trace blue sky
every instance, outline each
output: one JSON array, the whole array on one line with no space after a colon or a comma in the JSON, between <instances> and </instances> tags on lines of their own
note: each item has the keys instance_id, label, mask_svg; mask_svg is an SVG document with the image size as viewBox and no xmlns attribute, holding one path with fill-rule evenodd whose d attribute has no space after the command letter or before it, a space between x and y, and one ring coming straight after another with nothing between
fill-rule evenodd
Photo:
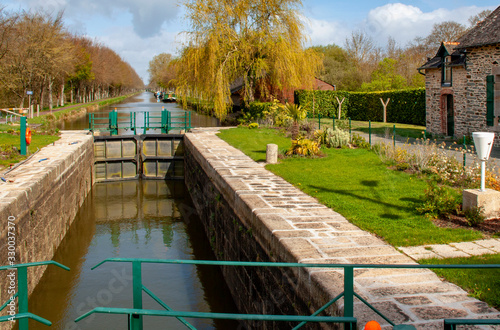
<instances>
[{"instance_id":1,"label":"blue sky","mask_svg":"<svg viewBox=\"0 0 500 330\"><path fill-rule=\"evenodd\" d=\"M70 31L99 41L116 51L123 59L130 63L147 84L148 77L147 66L154 55L164 52L177 54L180 46L180 39L178 33L189 28L185 23L181 0L0 0L0 6L5 6L7 10L30 9L36 10L41 8L50 12L64 11L65 22ZM466 24L469 17L485 9L495 9L500 3L492 0L406 0L395 1L369 0L303 0L302 12L309 37L308 45L325 45L334 43L343 46L346 39L353 31L361 30L370 35L379 46L385 46L389 36L393 37L399 44L403 46L418 36L426 37L435 23L451 20Z\"/></svg>"}]
</instances>

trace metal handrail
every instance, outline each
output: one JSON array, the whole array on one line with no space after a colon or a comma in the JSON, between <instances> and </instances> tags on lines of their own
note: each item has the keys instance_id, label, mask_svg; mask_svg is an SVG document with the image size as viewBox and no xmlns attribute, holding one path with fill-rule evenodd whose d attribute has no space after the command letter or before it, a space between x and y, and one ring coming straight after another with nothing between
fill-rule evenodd
<instances>
[{"instance_id":1,"label":"metal handrail","mask_svg":"<svg viewBox=\"0 0 500 330\"><path fill-rule=\"evenodd\" d=\"M15 315L4 316L0 317L0 323L8 321L19 320L19 330L25 330L29 329L29 319L32 319L43 324L50 326L52 323L49 321L28 311L28 291L27 268L48 265L55 265L65 270L69 271L71 269L55 261L43 261L41 262L36 262L21 264L16 264L5 266L0 266L0 270L12 270L17 269L17 285L18 289L17 292L0 307L0 311L1 311L17 298L18 300L18 311Z\"/></svg>"},{"instance_id":2,"label":"metal handrail","mask_svg":"<svg viewBox=\"0 0 500 330\"><path fill-rule=\"evenodd\" d=\"M293 329L298 329L310 322L325 322L322 316L320 320L319 314L338 300L344 298L344 317L329 322L344 323L355 328L356 320L354 316L354 297L356 297L390 324L395 327L397 325L384 315L354 291L354 268L413 269L500 269L500 264L460 265L430 265L408 264L314 264L302 263L268 262L225 261L203 260L156 259L122 258L108 258L94 266L92 270L108 262L127 262L132 263L133 271L133 309L113 308L100 308L92 310L75 320L78 321L94 313L129 314L130 329L142 329L142 315L151 315L148 310L142 313L142 291L147 293L168 311L154 311L155 315L181 318L189 317L217 318L228 314L207 313L197 317L197 312L174 312L150 291L142 285L142 278L141 263L148 263L179 264L201 265L232 266L257 267L275 267L342 268L344 272L344 291L319 309L310 316L303 316L301 321L297 317L283 316L271 320L276 321L302 322ZM231 314L230 319L251 320L264 320L255 318L254 314L244 318L239 318L241 314ZM185 323L180 319L187 327L191 328L191 325ZM404 325L409 329L412 325ZM476 320L483 323L483 320ZM212 317L209 315L217 315Z\"/></svg>"},{"instance_id":3,"label":"metal handrail","mask_svg":"<svg viewBox=\"0 0 500 330\"><path fill-rule=\"evenodd\" d=\"M97 117L94 115L103 115L106 113L93 113L89 114L89 130L93 132L96 131L109 131L111 135L117 135L119 129L130 130L137 134L137 130L142 130L142 134L146 134L147 130L152 129L160 129L162 133L168 133L173 129L182 129L187 130L191 128L191 113L186 111L171 111L163 109L159 115L154 115L154 113L149 111L138 111L130 112L128 117L122 113L119 117L116 110L107 113L107 117ZM144 122L143 126L137 125L137 114L142 114ZM181 116L174 114L182 112ZM124 120L118 121L119 118Z\"/></svg>"}]
</instances>

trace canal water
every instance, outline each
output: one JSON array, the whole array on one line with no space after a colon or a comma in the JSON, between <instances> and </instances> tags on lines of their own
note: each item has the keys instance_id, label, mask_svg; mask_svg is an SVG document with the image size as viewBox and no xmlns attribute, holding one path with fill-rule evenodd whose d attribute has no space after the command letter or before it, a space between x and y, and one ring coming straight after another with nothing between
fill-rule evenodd
<instances>
[{"instance_id":1,"label":"canal water","mask_svg":"<svg viewBox=\"0 0 500 330\"><path fill-rule=\"evenodd\" d=\"M90 269L106 258L191 259L214 260L211 248L183 181L136 180L95 184L78 213L71 227L57 250L53 259L71 268L69 272L50 265L29 300L29 311L53 322L51 329L128 329L127 315L96 314L75 324L74 319L98 306L132 308L132 265L125 263L106 263L93 270ZM211 266L142 264L142 283L171 308L178 311L219 312L238 313L218 267ZM166 105L153 103L154 99L148 92L111 107L123 111L140 108L154 108ZM173 318L146 316L144 320L144 329L186 329L179 321ZM234 321L194 319L186 319L198 329L238 329L238 323ZM143 292L143 309L164 309ZM201 116L193 116L199 125L213 126L214 122ZM30 329L49 329L49 327L30 321ZM81 124L65 123L64 129L82 129Z\"/></svg>"},{"instance_id":2,"label":"canal water","mask_svg":"<svg viewBox=\"0 0 500 330\"><path fill-rule=\"evenodd\" d=\"M163 107L170 111L181 113L184 111L178 103L169 103L157 102L152 92L144 92L126 99L120 103L100 107L98 110L94 111L96 117L107 117L110 111L117 110L120 122L130 122L130 112L139 112L137 115L137 124L142 126L143 122L143 117L140 112L148 111L153 115L159 115ZM219 120L213 117L197 113L197 112L188 110L191 115L191 127L213 127L220 126ZM89 128L88 113L84 116L77 119L64 121L57 128L67 130L79 130ZM123 135L134 134L131 131L120 130L118 134ZM162 133L152 131L148 133ZM161 119L155 119L156 122ZM138 131L138 134L143 133Z\"/></svg>"},{"instance_id":3,"label":"canal water","mask_svg":"<svg viewBox=\"0 0 500 330\"><path fill-rule=\"evenodd\" d=\"M127 329L127 318L123 315L97 314L75 324L74 319L97 306L110 307L132 308L132 266L125 263L106 263L94 270L90 269L106 258L199 259L214 260L211 250L184 184L178 181L169 182L158 180L136 180L113 183L99 183L94 185L90 194L79 211L73 223L53 259L71 268L69 272L50 265L30 299L30 311L53 322L51 329ZM183 265L143 264L142 283L174 310L208 312L237 312L218 267ZM144 329L185 329L176 319L157 317L144 317ZM197 329L237 329L236 322L189 319ZM145 294L143 308L162 310L160 306ZM34 329L49 329L42 325L31 323Z\"/></svg>"}]
</instances>

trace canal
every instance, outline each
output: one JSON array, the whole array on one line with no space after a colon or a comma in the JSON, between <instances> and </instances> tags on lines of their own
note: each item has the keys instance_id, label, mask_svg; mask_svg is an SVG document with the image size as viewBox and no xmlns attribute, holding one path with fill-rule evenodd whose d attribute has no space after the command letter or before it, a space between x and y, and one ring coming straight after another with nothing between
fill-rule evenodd
<instances>
[{"instance_id":1,"label":"canal","mask_svg":"<svg viewBox=\"0 0 500 330\"><path fill-rule=\"evenodd\" d=\"M184 110L176 103L169 103L157 102L153 94L149 92L144 92L126 99L123 102L105 106L99 108L95 113L103 114L102 117L106 117L109 112L116 109L120 117L124 118L126 121L131 112L140 112L147 111L159 113L163 108L175 112ZM213 117L201 114L194 111L189 111L191 114L191 127L213 127L220 126L219 120ZM83 117L64 121L58 125L58 129L69 130L79 130L88 128L88 113ZM123 135L134 134L131 131L120 130L119 134ZM142 116L138 115L137 119L139 124L142 125ZM152 131L149 133L162 133Z\"/></svg>"},{"instance_id":2,"label":"canal","mask_svg":"<svg viewBox=\"0 0 500 330\"><path fill-rule=\"evenodd\" d=\"M96 183L78 213L72 225L52 259L72 268L70 272L51 266L47 270L30 298L30 311L53 322L51 329L127 329L127 316L121 315L96 314L75 324L74 319L97 306L132 308L132 266L125 263L107 263L94 270L90 269L106 258L197 259L214 260L211 248L185 186L182 181L147 180ZM229 291L218 268L211 266L145 264L142 268L142 283L175 311L222 312L237 313ZM177 319L157 317L144 317L144 329L185 329ZM238 329L238 323L234 321L193 319L187 320L198 329ZM155 99L144 93L114 107L121 109L134 109L133 105L143 108L148 108ZM143 293L143 308L162 310L161 306ZM30 321L31 329L49 329L49 327ZM65 128L81 129L78 124L65 124ZM209 127L211 122L201 117Z\"/></svg>"}]
</instances>

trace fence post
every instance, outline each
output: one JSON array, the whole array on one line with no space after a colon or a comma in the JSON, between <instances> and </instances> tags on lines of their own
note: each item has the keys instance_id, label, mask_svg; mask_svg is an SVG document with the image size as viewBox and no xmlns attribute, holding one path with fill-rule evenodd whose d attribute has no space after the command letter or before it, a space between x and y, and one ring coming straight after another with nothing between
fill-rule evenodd
<instances>
[{"instance_id":1,"label":"fence post","mask_svg":"<svg viewBox=\"0 0 500 330\"><path fill-rule=\"evenodd\" d=\"M27 120L25 116L21 117L21 120L20 125L21 123L20 130L20 146L21 152L20 150L21 155L26 155L27 153L26 131L27 125Z\"/></svg>"},{"instance_id":2,"label":"fence post","mask_svg":"<svg viewBox=\"0 0 500 330\"><path fill-rule=\"evenodd\" d=\"M321 115L322 114L318 113L318 117L319 129L321 129Z\"/></svg>"},{"instance_id":3,"label":"fence post","mask_svg":"<svg viewBox=\"0 0 500 330\"><path fill-rule=\"evenodd\" d=\"M371 147L371 120L369 120L369 143Z\"/></svg>"},{"instance_id":4,"label":"fence post","mask_svg":"<svg viewBox=\"0 0 500 330\"><path fill-rule=\"evenodd\" d=\"M133 112L133 125L134 135L138 134L137 133L136 120L136 112Z\"/></svg>"},{"instance_id":5,"label":"fence post","mask_svg":"<svg viewBox=\"0 0 500 330\"><path fill-rule=\"evenodd\" d=\"M334 131L335 129L335 117L336 116L332 115L332 127Z\"/></svg>"},{"instance_id":6,"label":"fence post","mask_svg":"<svg viewBox=\"0 0 500 330\"><path fill-rule=\"evenodd\" d=\"M354 295L353 266L345 266L344 269L344 317L353 317L354 315L353 307L354 299Z\"/></svg>"},{"instance_id":7,"label":"fence post","mask_svg":"<svg viewBox=\"0 0 500 330\"><path fill-rule=\"evenodd\" d=\"M467 150L466 143L466 137L464 134L463 139L463 146L464 150L463 155L463 168L465 171L466 165L466 154Z\"/></svg>"},{"instance_id":8,"label":"fence post","mask_svg":"<svg viewBox=\"0 0 500 330\"><path fill-rule=\"evenodd\" d=\"M18 313L28 313L28 297L27 266L17 267L18 285L18 302L19 304L18 309ZM27 330L29 327L29 318L18 319L19 329L22 330Z\"/></svg>"},{"instance_id":9,"label":"fence post","mask_svg":"<svg viewBox=\"0 0 500 330\"><path fill-rule=\"evenodd\" d=\"M146 134L147 122L147 112L144 112L143 121L144 121L143 126L143 134Z\"/></svg>"},{"instance_id":10,"label":"fence post","mask_svg":"<svg viewBox=\"0 0 500 330\"><path fill-rule=\"evenodd\" d=\"M142 277L141 262L137 260L132 260L133 282L133 309L143 309L142 298ZM130 330L143 330L143 315L129 315L130 325Z\"/></svg>"},{"instance_id":11,"label":"fence post","mask_svg":"<svg viewBox=\"0 0 500 330\"><path fill-rule=\"evenodd\" d=\"M349 128L350 142L352 142L352 138L351 127L351 119L349 116L348 120L349 118Z\"/></svg>"},{"instance_id":12,"label":"fence post","mask_svg":"<svg viewBox=\"0 0 500 330\"><path fill-rule=\"evenodd\" d=\"M396 132L396 127L397 126L393 125L393 145L395 148L396 144L396 140L395 138Z\"/></svg>"}]
</instances>

